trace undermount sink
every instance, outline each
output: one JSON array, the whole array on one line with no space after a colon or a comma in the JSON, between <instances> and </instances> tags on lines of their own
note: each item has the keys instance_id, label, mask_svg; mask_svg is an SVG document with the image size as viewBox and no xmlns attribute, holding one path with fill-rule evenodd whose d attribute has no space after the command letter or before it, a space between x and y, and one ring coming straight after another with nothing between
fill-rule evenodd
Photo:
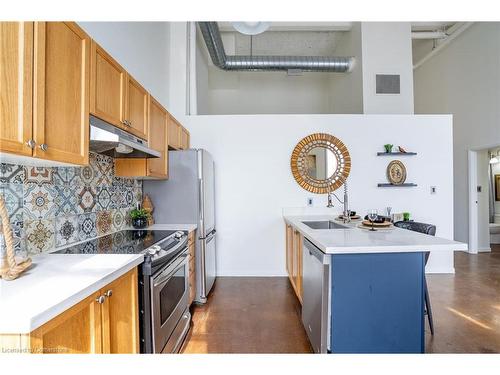
<instances>
[{"instance_id":1,"label":"undermount sink","mask_svg":"<svg viewBox=\"0 0 500 375\"><path fill-rule=\"evenodd\" d=\"M306 225L312 229L348 229L349 227L332 221L328 221L324 220L326 221L302 221L302 223Z\"/></svg>"}]
</instances>

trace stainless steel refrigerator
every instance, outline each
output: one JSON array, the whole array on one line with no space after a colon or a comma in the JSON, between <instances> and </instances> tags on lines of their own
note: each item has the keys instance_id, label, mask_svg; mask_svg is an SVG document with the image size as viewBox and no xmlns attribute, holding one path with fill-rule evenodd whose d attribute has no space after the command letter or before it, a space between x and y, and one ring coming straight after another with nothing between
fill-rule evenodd
<instances>
[{"instance_id":1,"label":"stainless steel refrigerator","mask_svg":"<svg viewBox=\"0 0 500 375\"><path fill-rule=\"evenodd\" d=\"M192 150L169 151L169 179L164 181L143 181L143 193L149 195L154 205L154 211L153 215L155 223L166 224L198 224L196 250L195 256L197 293L195 298L196 302L205 303L216 278L216 237L215 212L214 163L212 157L205 149Z\"/></svg>"}]
</instances>

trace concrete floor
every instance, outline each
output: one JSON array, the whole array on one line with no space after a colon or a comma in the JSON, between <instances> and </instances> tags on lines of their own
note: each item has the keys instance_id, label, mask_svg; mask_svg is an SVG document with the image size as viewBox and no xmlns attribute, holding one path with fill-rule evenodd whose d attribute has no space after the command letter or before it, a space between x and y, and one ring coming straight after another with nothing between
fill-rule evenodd
<instances>
[{"instance_id":1,"label":"concrete floor","mask_svg":"<svg viewBox=\"0 0 500 375\"><path fill-rule=\"evenodd\" d=\"M500 353L500 245L492 245L492 252L475 255L459 252L455 253L455 275L427 275L428 283L434 318L435 335L431 336L426 324L426 351L430 353Z\"/></svg>"},{"instance_id":2,"label":"concrete floor","mask_svg":"<svg viewBox=\"0 0 500 375\"><path fill-rule=\"evenodd\" d=\"M300 307L287 278L228 278L219 278L207 305L193 307L193 326L184 346L183 353L310 353L311 349L300 319ZM500 353L500 245L494 245L491 252L475 255L459 252L455 253L455 275L427 275L434 318L435 336L431 336L426 320L426 352L431 353Z\"/></svg>"}]
</instances>

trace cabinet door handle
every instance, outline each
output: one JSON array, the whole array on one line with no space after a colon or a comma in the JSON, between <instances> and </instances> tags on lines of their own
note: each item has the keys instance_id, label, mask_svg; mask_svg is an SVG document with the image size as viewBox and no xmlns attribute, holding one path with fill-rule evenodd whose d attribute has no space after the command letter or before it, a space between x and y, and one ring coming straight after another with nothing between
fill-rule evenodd
<instances>
[{"instance_id":1,"label":"cabinet door handle","mask_svg":"<svg viewBox=\"0 0 500 375\"><path fill-rule=\"evenodd\" d=\"M36 145L36 142L32 139L31 139L26 142L26 143L29 148L34 149Z\"/></svg>"},{"instance_id":2,"label":"cabinet door handle","mask_svg":"<svg viewBox=\"0 0 500 375\"><path fill-rule=\"evenodd\" d=\"M104 295L109 298L110 297L111 297L113 293L112 294L112 290L107 290L109 291L106 291Z\"/></svg>"},{"instance_id":3,"label":"cabinet door handle","mask_svg":"<svg viewBox=\"0 0 500 375\"><path fill-rule=\"evenodd\" d=\"M40 149L43 151L47 151L48 147L47 144L44 143L40 145Z\"/></svg>"},{"instance_id":4,"label":"cabinet door handle","mask_svg":"<svg viewBox=\"0 0 500 375\"><path fill-rule=\"evenodd\" d=\"M102 295L100 296L97 298L96 297L96 302L100 304L103 304L105 300L105 296Z\"/></svg>"}]
</instances>

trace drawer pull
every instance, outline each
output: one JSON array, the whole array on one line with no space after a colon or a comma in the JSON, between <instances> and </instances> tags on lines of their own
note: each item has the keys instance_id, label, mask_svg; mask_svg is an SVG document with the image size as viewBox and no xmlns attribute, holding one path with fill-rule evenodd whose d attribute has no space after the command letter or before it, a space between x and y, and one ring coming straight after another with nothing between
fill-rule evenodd
<instances>
[{"instance_id":1,"label":"drawer pull","mask_svg":"<svg viewBox=\"0 0 500 375\"><path fill-rule=\"evenodd\" d=\"M44 143L40 145L40 149L43 151L47 151L48 147L47 144Z\"/></svg>"}]
</instances>

